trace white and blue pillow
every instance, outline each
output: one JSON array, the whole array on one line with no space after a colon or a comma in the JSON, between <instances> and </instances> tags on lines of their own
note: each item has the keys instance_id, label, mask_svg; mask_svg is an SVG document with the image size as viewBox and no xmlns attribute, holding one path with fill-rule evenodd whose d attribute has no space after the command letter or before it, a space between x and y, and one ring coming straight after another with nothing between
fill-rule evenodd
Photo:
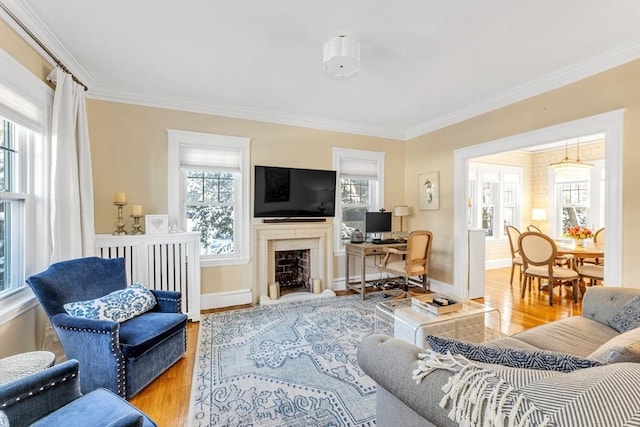
<instances>
[{"instance_id":1,"label":"white and blue pillow","mask_svg":"<svg viewBox=\"0 0 640 427\"><path fill-rule=\"evenodd\" d=\"M500 347L472 343L459 340L428 335L426 340L431 349L442 354L458 354L475 361L491 364L498 364L509 367L548 370L560 372L569 372L580 369L603 365L599 361L587 359L572 355L548 351Z\"/></svg>"},{"instance_id":2,"label":"white and blue pillow","mask_svg":"<svg viewBox=\"0 0 640 427\"><path fill-rule=\"evenodd\" d=\"M640 295L638 295L626 302L622 307L608 322L611 327L622 333L629 331L638 327L640 327Z\"/></svg>"},{"instance_id":3,"label":"white and blue pillow","mask_svg":"<svg viewBox=\"0 0 640 427\"><path fill-rule=\"evenodd\" d=\"M64 307L68 314L75 317L90 319L115 321L120 323L137 316L153 308L156 304L156 299L152 292L139 282L137 282L124 289L116 291L102 297L96 299L67 303Z\"/></svg>"}]
</instances>

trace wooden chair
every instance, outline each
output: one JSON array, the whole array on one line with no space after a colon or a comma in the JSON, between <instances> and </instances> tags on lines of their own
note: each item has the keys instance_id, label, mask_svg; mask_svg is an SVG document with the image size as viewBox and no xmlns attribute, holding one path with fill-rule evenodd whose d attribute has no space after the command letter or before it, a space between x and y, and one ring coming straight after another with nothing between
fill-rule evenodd
<instances>
[{"instance_id":1,"label":"wooden chair","mask_svg":"<svg viewBox=\"0 0 640 427\"><path fill-rule=\"evenodd\" d=\"M407 246L406 250L389 247L384 248L386 254L379 266L380 271L399 276L404 278L404 289L402 293L395 298L409 296L408 289L410 278L415 277L420 277L420 283L424 290L428 291L428 279L431 249L433 237L431 231L419 230L410 233L407 240ZM403 259L391 260L391 254L401 255Z\"/></svg>"},{"instance_id":2,"label":"wooden chair","mask_svg":"<svg viewBox=\"0 0 640 427\"><path fill-rule=\"evenodd\" d=\"M588 278L588 285L591 286L597 285L599 282L602 283L604 276L604 265L589 264L577 265L577 271L581 279L587 283Z\"/></svg>"},{"instance_id":3,"label":"wooden chair","mask_svg":"<svg viewBox=\"0 0 640 427\"><path fill-rule=\"evenodd\" d=\"M569 268L573 268L572 264L571 264L574 259L575 258L571 255L559 255L556 259L555 261L556 265ZM532 232L544 233L536 226L531 224L527 226L527 231Z\"/></svg>"},{"instance_id":4,"label":"wooden chair","mask_svg":"<svg viewBox=\"0 0 640 427\"><path fill-rule=\"evenodd\" d=\"M579 292L579 276L578 272L570 268L561 267L556 265L555 261L557 257L557 247L554 240L542 233L534 232L526 232L521 234L518 240L519 250L523 260L523 274L524 282L521 297L524 298L527 287L531 292L531 283L534 279L538 279L539 289L542 278L548 280L549 301L549 305L553 305L553 286L558 282L570 282L572 286L574 302L578 302Z\"/></svg>"},{"instance_id":5,"label":"wooden chair","mask_svg":"<svg viewBox=\"0 0 640 427\"><path fill-rule=\"evenodd\" d=\"M602 265L604 264L604 258L581 258L579 261L579 265L589 264ZM593 238L594 243L605 243L605 231L604 227L596 231Z\"/></svg>"},{"instance_id":6,"label":"wooden chair","mask_svg":"<svg viewBox=\"0 0 640 427\"><path fill-rule=\"evenodd\" d=\"M505 227L509 239L512 262L510 278L510 285L512 285L513 281L515 266L518 266L519 270L519 283L523 282L522 281L522 269L523 261L519 251L518 243L518 239L521 233L516 227L509 225Z\"/></svg>"},{"instance_id":7,"label":"wooden chair","mask_svg":"<svg viewBox=\"0 0 640 427\"><path fill-rule=\"evenodd\" d=\"M542 233L541 229L538 227L534 225L531 224L527 226L527 231L534 232Z\"/></svg>"}]
</instances>

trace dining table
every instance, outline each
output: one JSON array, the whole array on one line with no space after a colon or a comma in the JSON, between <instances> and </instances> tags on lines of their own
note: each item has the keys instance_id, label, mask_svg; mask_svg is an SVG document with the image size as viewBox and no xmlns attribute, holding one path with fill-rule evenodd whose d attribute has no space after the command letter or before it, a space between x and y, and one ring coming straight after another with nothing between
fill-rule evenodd
<instances>
[{"instance_id":1,"label":"dining table","mask_svg":"<svg viewBox=\"0 0 640 427\"><path fill-rule=\"evenodd\" d=\"M574 255L576 259L594 258L599 259L604 258L605 252L605 247L604 242L596 242L589 240L585 241L582 245L578 245L574 240L560 239L555 240L557 248L557 255Z\"/></svg>"}]
</instances>

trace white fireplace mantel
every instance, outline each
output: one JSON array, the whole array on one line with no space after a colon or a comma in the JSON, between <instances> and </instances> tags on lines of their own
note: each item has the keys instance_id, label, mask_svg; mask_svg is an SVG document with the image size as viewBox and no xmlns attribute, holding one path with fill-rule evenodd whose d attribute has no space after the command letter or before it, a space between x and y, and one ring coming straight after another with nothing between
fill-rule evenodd
<instances>
[{"instance_id":1,"label":"white fireplace mantel","mask_svg":"<svg viewBox=\"0 0 640 427\"><path fill-rule=\"evenodd\" d=\"M333 276L333 229L331 223L292 223L260 224L254 224L253 228L254 248L254 257L256 269L255 275L256 279L256 297L268 296L268 285L275 282L274 251L292 249L312 249L311 264L312 278L321 279L322 289L331 288Z\"/></svg>"}]
</instances>

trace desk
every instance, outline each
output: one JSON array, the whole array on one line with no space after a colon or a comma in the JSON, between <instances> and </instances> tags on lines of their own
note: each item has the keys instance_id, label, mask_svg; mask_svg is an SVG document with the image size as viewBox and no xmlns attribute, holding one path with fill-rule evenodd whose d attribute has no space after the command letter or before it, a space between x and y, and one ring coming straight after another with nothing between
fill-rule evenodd
<instances>
[{"instance_id":1,"label":"desk","mask_svg":"<svg viewBox=\"0 0 640 427\"><path fill-rule=\"evenodd\" d=\"M43 370L54 365L55 355L47 351L33 351L19 354L0 359L0 384L7 383Z\"/></svg>"},{"instance_id":2,"label":"desk","mask_svg":"<svg viewBox=\"0 0 640 427\"><path fill-rule=\"evenodd\" d=\"M363 300L365 299L366 287L366 258L369 256L375 256L377 255L384 256L385 252L384 248L391 247L402 249L406 248L406 243L381 244L363 243L356 244L354 243L347 243L345 246L346 264L345 273L345 281L347 289L354 289L360 291ZM359 257L361 260L361 279L359 284L355 283L352 284L350 280L350 260L351 256Z\"/></svg>"}]
</instances>

